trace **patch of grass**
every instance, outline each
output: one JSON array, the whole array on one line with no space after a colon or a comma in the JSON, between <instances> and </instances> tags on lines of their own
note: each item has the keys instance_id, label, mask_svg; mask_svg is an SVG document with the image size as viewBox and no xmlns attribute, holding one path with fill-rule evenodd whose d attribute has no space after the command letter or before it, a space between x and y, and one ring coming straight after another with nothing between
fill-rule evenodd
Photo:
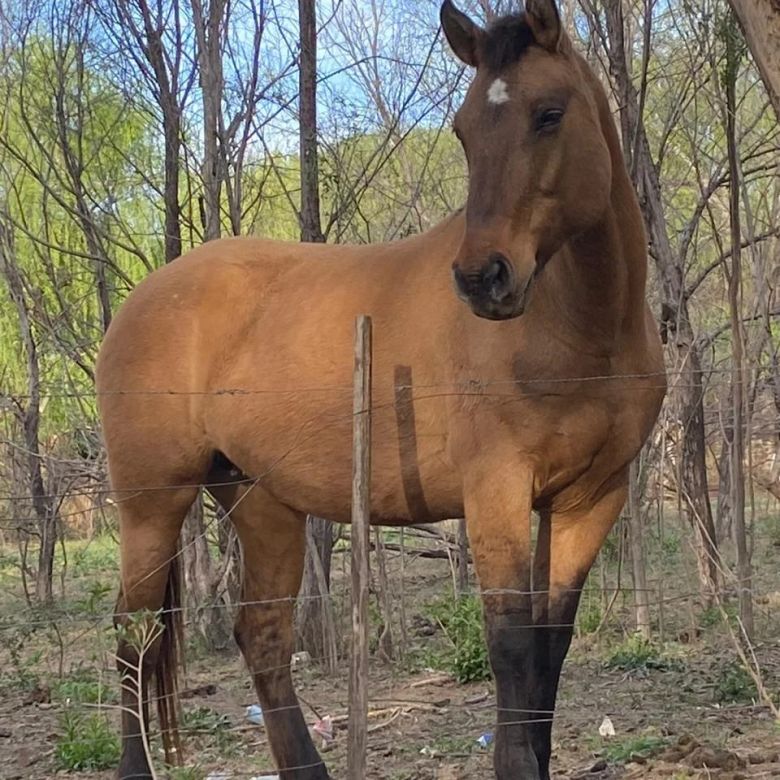
<instances>
[{"instance_id":1,"label":"patch of grass","mask_svg":"<svg viewBox=\"0 0 780 780\"><path fill-rule=\"evenodd\" d=\"M699 617L699 624L701 628L710 628L722 624L724 618L723 613L717 604L704 609ZM728 620L732 625L736 625L737 609L736 605L730 604L726 604L724 607Z\"/></svg>"},{"instance_id":2,"label":"patch of grass","mask_svg":"<svg viewBox=\"0 0 780 780\"><path fill-rule=\"evenodd\" d=\"M75 575L82 576L94 576L97 571L116 570L119 550L118 545L108 534L89 541L87 544L70 552L71 557L70 564Z\"/></svg>"},{"instance_id":3,"label":"patch of grass","mask_svg":"<svg viewBox=\"0 0 780 780\"><path fill-rule=\"evenodd\" d=\"M619 544L619 537L614 530L609 533L602 546L600 553L602 562L614 563L618 560Z\"/></svg>"},{"instance_id":4,"label":"patch of grass","mask_svg":"<svg viewBox=\"0 0 780 780\"><path fill-rule=\"evenodd\" d=\"M198 632L194 631L190 631L185 633L185 656L189 662L194 661L201 661L210 659L211 651L202 635Z\"/></svg>"},{"instance_id":5,"label":"patch of grass","mask_svg":"<svg viewBox=\"0 0 780 780\"><path fill-rule=\"evenodd\" d=\"M79 668L73 672L66 678L59 681L52 686L52 695L61 701L69 701L73 703L86 704L113 703L117 701L116 693L104 681L100 680L94 670L87 668Z\"/></svg>"},{"instance_id":6,"label":"patch of grass","mask_svg":"<svg viewBox=\"0 0 780 780\"><path fill-rule=\"evenodd\" d=\"M182 714L182 727L189 730L204 732L215 732L221 729L230 728L230 721L227 716L209 707L203 706L191 709L185 709Z\"/></svg>"},{"instance_id":7,"label":"patch of grass","mask_svg":"<svg viewBox=\"0 0 780 780\"><path fill-rule=\"evenodd\" d=\"M620 740L612 740L605 744L602 753L604 758L609 762L615 764L627 763L636 757L641 758L648 758L666 747L668 743L666 739L656 735L642 735Z\"/></svg>"},{"instance_id":8,"label":"patch of grass","mask_svg":"<svg viewBox=\"0 0 780 780\"><path fill-rule=\"evenodd\" d=\"M663 557L667 559L671 558L675 558L679 555L681 548L681 540L679 535L673 532L667 531L661 539L661 550Z\"/></svg>"},{"instance_id":9,"label":"patch of grass","mask_svg":"<svg viewBox=\"0 0 780 780\"><path fill-rule=\"evenodd\" d=\"M62 735L58 739L55 750L56 759L60 768L70 771L83 771L108 769L118 762L120 754L120 744L115 731L103 716L97 713L85 715L70 711L65 711L61 718Z\"/></svg>"},{"instance_id":10,"label":"patch of grass","mask_svg":"<svg viewBox=\"0 0 780 780\"><path fill-rule=\"evenodd\" d=\"M96 581L91 584L83 598L76 600L73 605L75 610L88 616L100 616L105 615L108 610L107 598L115 592L115 586L104 583L100 581Z\"/></svg>"},{"instance_id":11,"label":"patch of grass","mask_svg":"<svg viewBox=\"0 0 780 780\"><path fill-rule=\"evenodd\" d=\"M614 649L606 662L607 667L629 671L644 669L650 669L667 670L679 666L679 664L665 657L661 649L653 642L644 638L639 632L630 635Z\"/></svg>"},{"instance_id":12,"label":"patch of grass","mask_svg":"<svg viewBox=\"0 0 780 780\"><path fill-rule=\"evenodd\" d=\"M715 683L715 695L718 702L726 703L750 702L756 699L758 695L755 683L743 666L736 662L731 662L721 669Z\"/></svg>"},{"instance_id":13,"label":"patch of grass","mask_svg":"<svg viewBox=\"0 0 780 780\"><path fill-rule=\"evenodd\" d=\"M491 673L485 639L481 602L477 596L465 596L460 598L449 597L441 599L430 606L430 614L439 623L449 642L449 646L442 653L430 655L431 665L449 672L461 683L490 679Z\"/></svg>"},{"instance_id":14,"label":"patch of grass","mask_svg":"<svg viewBox=\"0 0 780 780\"><path fill-rule=\"evenodd\" d=\"M0 690L9 690L27 692L33 690L39 682L39 674L35 671L43 655L43 650L28 652L29 643L34 631L29 627L17 625L13 622L19 618L10 615L6 618L0 615L0 635L3 639L10 658L10 664L6 664L0 672Z\"/></svg>"},{"instance_id":15,"label":"patch of grass","mask_svg":"<svg viewBox=\"0 0 780 780\"><path fill-rule=\"evenodd\" d=\"M595 604L588 604L581 607L577 614L577 625L581 634L591 634L596 631L601 623L602 615L600 607L597 603Z\"/></svg>"},{"instance_id":16,"label":"patch of grass","mask_svg":"<svg viewBox=\"0 0 780 780\"><path fill-rule=\"evenodd\" d=\"M233 729L229 717L209 707L202 706L192 709L185 709L182 715L182 731L188 736L210 740L223 758L228 758L234 756L242 744L239 737Z\"/></svg>"},{"instance_id":17,"label":"patch of grass","mask_svg":"<svg viewBox=\"0 0 780 780\"><path fill-rule=\"evenodd\" d=\"M780 515L772 514L766 518L766 530L768 539L773 547L780 547Z\"/></svg>"},{"instance_id":18,"label":"patch of grass","mask_svg":"<svg viewBox=\"0 0 780 780\"><path fill-rule=\"evenodd\" d=\"M446 755L467 755L471 753L477 741L470 736L466 737L462 737L446 736L442 735L436 739L430 746L437 754Z\"/></svg>"},{"instance_id":19,"label":"patch of grass","mask_svg":"<svg viewBox=\"0 0 780 780\"><path fill-rule=\"evenodd\" d=\"M205 780L206 776L206 772L198 767L169 767L167 770L167 774L168 780Z\"/></svg>"}]
</instances>

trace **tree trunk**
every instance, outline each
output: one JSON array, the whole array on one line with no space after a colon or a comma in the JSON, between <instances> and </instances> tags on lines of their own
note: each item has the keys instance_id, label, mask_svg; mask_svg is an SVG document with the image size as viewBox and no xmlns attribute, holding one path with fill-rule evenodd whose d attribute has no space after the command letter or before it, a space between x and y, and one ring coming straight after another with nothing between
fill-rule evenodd
<instances>
[{"instance_id":1,"label":"tree trunk","mask_svg":"<svg viewBox=\"0 0 780 780\"><path fill-rule=\"evenodd\" d=\"M299 0L299 29L300 33L299 90L300 99L299 116L301 200L299 213L301 241L324 242L320 216L316 94L317 78L316 11L314 0ZM326 520L309 516L307 520L307 534L314 544L308 542L303 584L301 592L302 602L299 612L299 634L301 646L315 658L324 658L330 666L336 664L331 652L336 640L328 641L328 614L330 610L330 577L333 536L332 524ZM316 551L319 561L311 559Z\"/></svg>"},{"instance_id":2,"label":"tree trunk","mask_svg":"<svg viewBox=\"0 0 780 780\"><path fill-rule=\"evenodd\" d=\"M231 637L231 622L226 603L218 591L219 584L212 575L213 567L205 527L202 495L200 491L183 524L181 540L181 551L183 563L185 590L190 619L208 650L223 650L229 645Z\"/></svg>"},{"instance_id":3,"label":"tree trunk","mask_svg":"<svg viewBox=\"0 0 780 780\"><path fill-rule=\"evenodd\" d=\"M0 222L0 268L5 276L10 297L16 310L21 338L27 361L27 403L18 405L24 436L24 445L27 476L32 506L35 514L40 542L36 578L36 597L39 603L49 603L52 599L53 563L57 532L57 515L52 498L46 495L40 448L40 408L41 398L38 347L35 338L23 278L17 263L11 228Z\"/></svg>"},{"instance_id":4,"label":"tree trunk","mask_svg":"<svg viewBox=\"0 0 780 780\"><path fill-rule=\"evenodd\" d=\"M313 242L324 242L325 238L322 232L319 198L319 177L317 135L317 106L316 102L317 70L316 11L315 0L299 0L299 17L301 50L299 68L300 106L299 111L301 185L301 201L300 210L301 240Z\"/></svg>"},{"instance_id":5,"label":"tree trunk","mask_svg":"<svg viewBox=\"0 0 780 780\"><path fill-rule=\"evenodd\" d=\"M731 5L739 21L749 48L760 73L776 115L780 121L780 5L777 0L730 0Z\"/></svg>"},{"instance_id":6,"label":"tree trunk","mask_svg":"<svg viewBox=\"0 0 780 780\"><path fill-rule=\"evenodd\" d=\"M684 285L683 257L672 250L663 208L659 176L652 157L640 109L640 98L630 78L626 57L622 0L601 0L606 13L609 67L617 89L624 149L639 197L650 240L650 253L657 267L662 293L662 333L677 381L673 383L670 394L674 397L683 432L682 463L682 486L687 516L693 532L702 601L705 607L712 606L718 585L718 570L719 558L708 488L706 461L702 372L699 346L693 332Z\"/></svg>"},{"instance_id":7,"label":"tree trunk","mask_svg":"<svg viewBox=\"0 0 780 780\"><path fill-rule=\"evenodd\" d=\"M392 603L386 561L386 550L382 534L382 529L377 527L374 531L375 545L375 554L377 562L377 577L376 582L377 598L382 619L382 625L380 629L378 641L378 653L381 659L386 662L391 662L395 656L392 626Z\"/></svg>"},{"instance_id":8,"label":"tree trunk","mask_svg":"<svg viewBox=\"0 0 780 780\"><path fill-rule=\"evenodd\" d=\"M66 64L62 63L54 89L53 102L53 116L66 179L75 203L75 210L85 243L95 267L95 286L103 333L107 331L112 318L112 313L108 275L108 253L98 224L95 210L90 202L84 178L86 165L83 156L83 136L85 128L79 113L75 121L69 106L69 91L72 87L67 82ZM85 52L83 46L74 46L73 51L77 82L82 83L85 77ZM69 37L71 30L62 34ZM76 101L83 96L77 94ZM63 40L60 45L66 45Z\"/></svg>"},{"instance_id":9,"label":"tree trunk","mask_svg":"<svg viewBox=\"0 0 780 780\"><path fill-rule=\"evenodd\" d=\"M710 500L706 467L706 450L704 420L702 375L698 349L693 345L689 350L687 362L677 362L680 367L678 398L679 417L683 428L681 475L682 483L680 487L687 516L693 535L702 604L705 609L713 606L720 584L718 572L719 564L719 555ZM675 345L680 355L684 342L678 341Z\"/></svg>"},{"instance_id":10,"label":"tree trunk","mask_svg":"<svg viewBox=\"0 0 780 780\"><path fill-rule=\"evenodd\" d=\"M649 604L649 594L647 584L645 555L643 541L643 527L641 509L640 465L638 457L631 465L629 487L629 507L628 524L632 566L636 623L636 628L645 638L650 639L651 635Z\"/></svg>"},{"instance_id":11,"label":"tree trunk","mask_svg":"<svg viewBox=\"0 0 780 780\"><path fill-rule=\"evenodd\" d=\"M183 44L181 25L180 0L173 0L163 9L162 5L150 5L147 1L129 5L125 0L114 0L112 4L121 32L119 42L144 78L150 93L154 96L160 109L164 143L164 172L163 189L164 211L164 259L167 264L182 254L181 208L179 200L179 189L181 162L181 132L182 104L179 94ZM166 51L165 34L170 31L175 39L174 51ZM141 16L138 25L135 13L136 9ZM168 15L166 24L162 13ZM108 6L103 6L104 13Z\"/></svg>"},{"instance_id":12,"label":"tree trunk","mask_svg":"<svg viewBox=\"0 0 780 780\"><path fill-rule=\"evenodd\" d=\"M206 15L200 0L192 0L193 20L196 33L201 93L202 93L204 146L202 167L204 228L204 239L208 241L219 238L221 231L221 188L223 179L219 149L219 133L221 104L224 87L222 64L221 36L226 6L225 0L209 0Z\"/></svg>"},{"instance_id":13,"label":"tree trunk","mask_svg":"<svg viewBox=\"0 0 780 780\"><path fill-rule=\"evenodd\" d=\"M733 393L729 391L725 402L725 406L721 413L721 449L718 459L718 497L715 521L717 543L720 544L731 536L733 519L732 486L733 478L731 469L734 431L733 414Z\"/></svg>"},{"instance_id":14,"label":"tree trunk","mask_svg":"<svg viewBox=\"0 0 780 780\"><path fill-rule=\"evenodd\" d=\"M729 164L730 224L732 247L730 276L728 288L732 335L732 377L731 392L733 400L733 428L731 468L732 482L733 526L737 556L738 598L740 617L744 631L748 639L752 638L754 631L752 596L752 569L746 534L744 455L745 416L744 389L745 385L744 346L745 340L741 314L742 279L741 263L740 181L741 175L736 133L736 84L740 59L736 25L732 23L726 33L726 67L724 76L726 99L726 132ZM780 34L776 42L780 46Z\"/></svg>"},{"instance_id":15,"label":"tree trunk","mask_svg":"<svg viewBox=\"0 0 780 780\"><path fill-rule=\"evenodd\" d=\"M179 179L181 118L178 105L172 100L172 104L163 107L163 131L165 143L164 154L164 192L165 226L164 249L166 263L171 262L182 254L181 222L181 210L179 202Z\"/></svg>"},{"instance_id":16,"label":"tree trunk","mask_svg":"<svg viewBox=\"0 0 780 780\"><path fill-rule=\"evenodd\" d=\"M306 532L307 536L307 544L303 582L300 595L297 619L298 625L298 646L309 653L312 659L321 660L326 668L335 672L337 657L337 651L332 604L330 598L330 581L333 541L333 526L330 521L308 515Z\"/></svg>"}]
</instances>

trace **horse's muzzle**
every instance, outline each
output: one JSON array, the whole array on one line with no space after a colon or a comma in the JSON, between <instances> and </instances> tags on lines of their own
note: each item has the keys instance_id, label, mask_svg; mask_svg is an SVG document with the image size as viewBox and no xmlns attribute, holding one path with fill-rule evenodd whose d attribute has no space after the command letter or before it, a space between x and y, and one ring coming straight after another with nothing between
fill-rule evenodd
<instances>
[{"instance_id":1,"label":"horse's muzzle","mask_svg":"<svg viewBox=\"0 0 780 780\"><path fill-rule=\"evenodd\" d=\"M532 273L524 282L518 284L513 266L503 254L495 252L490 254L485 265L475 271L465 273L457 263L453 264L453 279L458 297L468 303L474 314L480 317L493 320L502 320L514 318L522 314L525 310L534 275Z\"/></svg>"}]
</instances>

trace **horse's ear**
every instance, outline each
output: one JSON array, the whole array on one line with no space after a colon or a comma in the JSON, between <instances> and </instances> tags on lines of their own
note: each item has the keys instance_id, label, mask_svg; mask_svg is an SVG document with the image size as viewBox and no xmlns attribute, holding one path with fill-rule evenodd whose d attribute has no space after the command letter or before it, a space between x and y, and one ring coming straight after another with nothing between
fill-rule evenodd
<instances>
[{"instance_id":1,"label":"horse's ear","mask_svg":"<svg viewBox=\"0 0 780 780\"><path fill-rule=\"evenodd\" d=\"M555 0L525 0L527 22L534 36L535 41L541 46L551 51L558 51L561 45L563 29Z\"/></svg>"},{"instance_id":2,"label":"horse's ear","mask_svg":"<svg viewBox=\"0 0 780 780\"><path fill-rule=\"evenodd\" d=\"M478 43L484 31L466 15L455 7L451 0L444 0L440 12L441 24L447 39L452 49L458 58L466 64L474 67L478 66Z\"/></svg>"}]
</instances>

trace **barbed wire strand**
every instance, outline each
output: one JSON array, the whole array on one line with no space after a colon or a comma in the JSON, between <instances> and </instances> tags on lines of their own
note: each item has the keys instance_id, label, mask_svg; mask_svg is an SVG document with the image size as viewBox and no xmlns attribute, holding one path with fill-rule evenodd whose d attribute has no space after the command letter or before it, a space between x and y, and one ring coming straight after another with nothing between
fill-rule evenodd
<instances>
[{"instance_id":1,"label":"barbed wire strand","mask_svg":"<svg viewBox=\"0 0 780 780\"><path fill-rule=\"evenodd\" d=\"M409 384L400 383L391 385L393 390L407 390L445 388L461 388L470 386L485 387L505 385L514 386L545 384L564 384L661 378L666 379L678 376L692 376L731 375L737 378L727 384L738 383L743 384L751 380L743 378L745 372L735 368L682 368L678 369L671 368L661 371L586 375L570 377L491 378L465 377L461 379L436 382L425 382ZM352 393L354 389L352 383L344 384L306 386L290 388L251 388L231 387L201 390L181 390L173 388L152 388L108 390L69 390L41 391L41 397L62 399L69 398L93 398L105 396L129 396L138 395L161 396L202 396L292 394L344 391ZM0 391L0 395L10 400L30 400L30 394ZM665 382L657 387L667 386Z\"/></svg>"},{"instance_id":2,"label":"barbed wire strand","mask_svg":"<svg viewBox=\"0 0 780 780\"><path fill-rule=\"evenodd\" d=\"M614 593L635 594L639 592L658 593L658 587L636 588L632 586L607 587L585 586L581 588L571 588L528 590L509 588L478 590L470 594L457 595L457 599L464 599L473 595L478 597L493 596L534 596L578 593L582 595L594 593ZM64 624L92 623L97 624L112 621L117 618L128 618L138 615L139 611L117 611L113 611L94 615L74 615L69 613L49 614L37 620L4 621L0 616L0 631L37 627L50 627L53 623ZM311 601L328 600L336 598L331 592L327 594L291 596L253 600L241 600L227 603L219 602L198 605L197 610L235 610L245 607L254 607ZM670 595L648 602L648 606L662 606L679 601L700 597L702 591L690 591L683 594ZM154 615L176 614L190 612L194 607L182 606L149 610ZM576 624L535 624L517 624L511 627L516 628L570 627ZM26 613L36 615L44 608L28 607ZM739 580L735 578L734 582L738 584Z\"/></svg>"}]
</instances>

